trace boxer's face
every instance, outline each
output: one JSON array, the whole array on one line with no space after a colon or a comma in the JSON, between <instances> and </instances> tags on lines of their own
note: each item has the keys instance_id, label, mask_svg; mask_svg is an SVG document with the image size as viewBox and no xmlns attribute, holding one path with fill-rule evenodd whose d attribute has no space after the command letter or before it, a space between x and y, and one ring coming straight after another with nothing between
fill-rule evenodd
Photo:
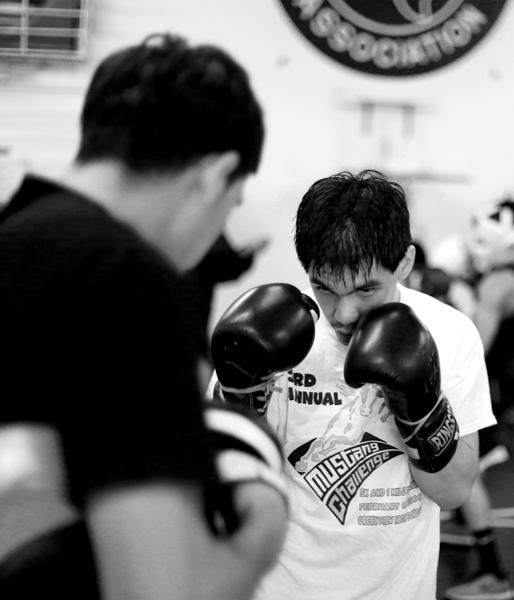
<instances>
[{"instance_id":1,"label":"boxer's face","mask_svg":"<svg viewBox=\"0 0 514 600\"><path fill-rule=\"evenodd\" d=\"M344 279L319 276L311 276L310 279L315 297L324 315L334 330L340 342L345 346L349 344L352 335L360 318L372 308L396 299L396 286L397 280L393 272L377 266L373 266L369 273L362 269L353 280L350 273L346 273Z\"/></svg>"},{"instance_id":2,"label":"boxer's face","mask_svg":"<svg viewBox=\"0 0 514 600\"><path fill-rule=\"evenodd\" d=\"M394 272L374 263L370 270L362 267L353 279L349 271L344 271L344 277L339 277L309 273L309 277L315 297L324 315L334 330L338 339L343 345L347 346L360 318L373 308L388 302L399 300L398 281L405 279L411 270L414 257L413 247L412 245Z\"/></svg>"}]
</instances>

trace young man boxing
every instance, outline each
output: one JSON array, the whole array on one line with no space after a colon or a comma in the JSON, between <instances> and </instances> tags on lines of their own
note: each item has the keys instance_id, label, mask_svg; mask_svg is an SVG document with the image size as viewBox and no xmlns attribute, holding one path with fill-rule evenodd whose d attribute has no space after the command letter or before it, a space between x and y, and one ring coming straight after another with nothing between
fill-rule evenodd
<instances>
[{"instance_id":1,"label":"young man boxing","mask_svg":"<svg viewBox=\"0 0 514 600\"><path fill-rule=\"evenodd\" d=\"M467 497L477 473L478 453L477 431L494 423L481 340L471 320L453 308L425 294L405 288L400 282L408 276L414 261L407 204L402 187L371 170L357 174L341 173L316 181L304 195L297 212L295 241L298 258L307 272L311 288L304 292L316 300L321 310L313 346L305 360L274 382L275 392L268 386L266 418L282 440L286 455L290 492L290 524L284 547L275 566L263 579L256 595L257 600L339 600L399 598L403 600L435 600L439 541L439 509L459 506ZM212 355L217 369L223 369L224 355ZM218 330L232 325L221 317ZM221 391L231 383L220 379Z\"/></svg>"}]
</instances>

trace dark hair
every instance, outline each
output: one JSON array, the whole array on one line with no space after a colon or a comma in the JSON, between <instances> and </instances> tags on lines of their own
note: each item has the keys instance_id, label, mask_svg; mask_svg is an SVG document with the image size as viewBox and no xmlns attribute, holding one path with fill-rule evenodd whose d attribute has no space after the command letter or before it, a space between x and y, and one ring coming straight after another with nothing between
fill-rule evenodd
<instances>
[{"instance_id":1,"label":"dark hair","mask_svg":"<svg viewBox=\"0 0 514 600\"><path fill-rule=\"evenodd\" d=\"M510 197L506 197L496 203L496 209L491 213L490 218L494 220L499 221L500 217L500 211L505 208L509 209L514 214L514 200Z\"/></svg>"},{"instance_id":2,"label":"dark hair","mask_svg":"<svg viewBox=\"0 0 514 600\"><path fill-rule=\"evenodd\" d=\"M344 278L345 271L350 271L352 280L363 267L369 272L374 263L391 271L395 270L411 242L409 214L404 191L400 185L390 181L377 171L365 170L356 175L346 172L339 173L315 182L304 196L299 206L296 217L295 245L299 260L306 271L312 270L316 274L328 274Z\"/></svg>"},{"instance_id":3,"label":"dark hair","mask_svg":"<svg viewBox=\"0 0 514 600\"><path fill-rule=\"evenodd\" d=\"M126 48L107 57L95 71L86 96L81 118L81 141L77 157L78 162L109 158L120 160L132 170L141 172L171 170L183 167L208 154L234 150L240 154L240 162L231 178L257 171L264 137L264 126L261 108L251 88L246 71L220 48L206 45L190 47L184 39L167 34L153 34L138 45Z\"/></svg>"}]
</instances>

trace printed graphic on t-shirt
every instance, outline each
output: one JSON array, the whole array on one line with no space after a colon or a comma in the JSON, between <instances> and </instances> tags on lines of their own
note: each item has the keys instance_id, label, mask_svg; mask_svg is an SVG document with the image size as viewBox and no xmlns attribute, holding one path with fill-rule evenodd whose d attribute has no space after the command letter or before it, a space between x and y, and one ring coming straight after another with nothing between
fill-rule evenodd
<instances>
[{"instance_id":1,"label":"printed graphic on t-shirt","mask_svg":"<svg viewBox=\"0 0 514 600\"><path fill-rule=\"evenodd\" d=\"M318 385L314 374L291 373L289 380L294 385L289 388L289 400L303 404L316 404L315 399L338 399L327 405L340 407L329 420L322 434L298 446L288 454L288 461L319 499L343 525L351 503L358 503L357 525L391 525L403 523L418 516L422 506L422 494L412 478L398 487L367 487L366 482L371 475L392 459L403 454L403 450L382 439L368 430L375 423L384 423L393 418L380 388L369 384L357 390L349 387L342 379L336 385L337 390L329 389L325 392L322 385ZM308 384L313 388L310 392L300 389ZM326 405L322 400L318 404Z\"/></svg>"},{"instance_id":2,"label":"printed graphic on t-shirt","mask_svg":"<svg viewBox=\"0 0 514 600\"><path fill-rule=\"evenodd\" d=\"M340 407L335 414L330 418L324 431L312 448L313 460L317 460L315 454L321 451L325 456L332 446L342 443L347 444L354 444L360 441L365 430L373 422L385 422L392 419L392 415L380 387L373 384L367 384L357 389L350 387L344 380L342 374L335 384L326 385L312 373L290 372L288 379L289 383L288 394L289 401L308 406Z\"/></svg>"},{"instance_id":3,"label":"printed graphic on t-shirt","mask_svg":"<svg viewBox=\"0 0 514 600\"><path fill-rule=\"evenodd\" d=\"M308 461L304 457L316 440L309 442L298 448L288 456L289 461L298 473L302 475L307 483L322 502L326 505L342 524L344 524L348 507L367 478L384 463L401 454L402 451L369 434L365 433L360 443L331 454L308 469ZM382 507L376 507L383 510L395 510L399 508L399 502L394 502Z\"/></svg>"}]
</instances>

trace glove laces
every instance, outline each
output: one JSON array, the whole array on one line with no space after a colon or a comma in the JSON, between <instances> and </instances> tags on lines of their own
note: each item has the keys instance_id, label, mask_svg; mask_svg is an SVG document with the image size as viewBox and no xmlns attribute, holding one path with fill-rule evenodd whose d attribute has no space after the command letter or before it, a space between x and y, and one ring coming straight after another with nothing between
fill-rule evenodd
<instances>
[{"instance_id":1,"label":"glove laces","mask_svg":"<svg viewBox=\"0 0 514 600\"><path fill-rule=\"evenodd\" d=\"M281 392L283 388L276 385L277 379L284 373L280 372L281 373L273 373L269 375L261 377L261 382L255 385L244 388L234 388L222 385L223 391L236 394L251 394L257 392L262 391L266 394L270 394L275 391Z\"/></svg>"}]
</instances>

